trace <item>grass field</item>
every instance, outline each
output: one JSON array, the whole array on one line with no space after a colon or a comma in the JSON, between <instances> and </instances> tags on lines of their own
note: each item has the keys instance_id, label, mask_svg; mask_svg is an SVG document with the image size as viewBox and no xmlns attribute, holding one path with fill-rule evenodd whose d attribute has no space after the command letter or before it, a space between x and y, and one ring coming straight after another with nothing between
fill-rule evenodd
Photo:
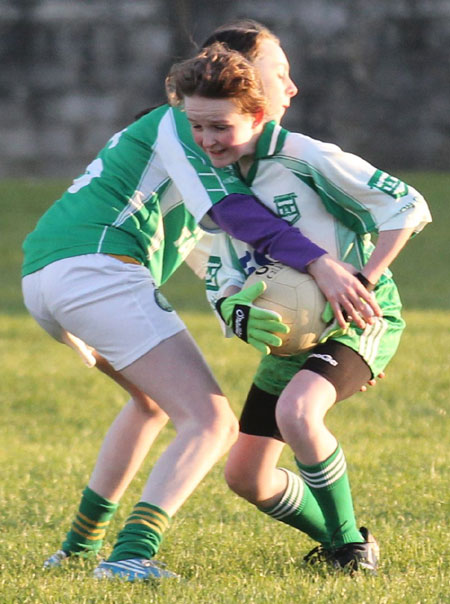
<instances>
[{"instance_id":1,"label":"grass field","mask_svg":"<svg viewBox=\"0 0 450 604\"><path fill-rule=\"evenodd\" d=\"M223 461L216 466L177 515L158 556L186 579L182 582L167 582L160 585L94 581L90 576L95 561L72 562L63 569L44 573L41 568L44 557L59 547L87 481L104 433L127 398L95 370L86 370L71 351L53 342L30 318L22 305L19 278L22 240L51 201L66 187L64 182L0 182L0 330L1 378L0 397L2 420L0 431L0 603L133 603L208 604L387 603L449 603L449 469L450 293L448 241L450 174L411 174L404 176L429 199L435 222L410 244L393 266L403 299L408 327L397 355L388 368L386 379L366 394L359 394L330 412L328 424L340 440L347 456L358 521L372 530L382 546L382 561L379 575L350 577L302 566L302 556L314 545L307 537L260 514L228 490L222 477ZM204 300L201 284L182 268L164 290L189 326L238 414L259 357L240 341L224 341ZM138 499L148 470L174 433L170 426L161 436L123 500L109 532L103 554L110 552L115 534ZM281 463L294 469L292 455L286 449Z\"/></svg>"}]
</instances>

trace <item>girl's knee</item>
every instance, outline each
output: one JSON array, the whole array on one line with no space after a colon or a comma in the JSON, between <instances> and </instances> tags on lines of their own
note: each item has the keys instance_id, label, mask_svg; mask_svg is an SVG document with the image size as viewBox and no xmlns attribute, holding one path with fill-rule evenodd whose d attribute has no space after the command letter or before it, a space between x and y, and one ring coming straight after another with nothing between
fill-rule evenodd
<instances>
[{"instance_id":1,"label":"girl's knee","mask_svg":"<svg viewBox=\"0 0 450 604\"><path fill-rule=\"evenodd\" d=\"M224 447L226 451L236 442L239 432L239 424L237 418L231 409L227 404L226 408L221 409L214 420L213 431L221 435L224 441Z\"/></svg>"},{"instance_id":2,"label":"girl's knee","mask_svg":"<svg viewBox=\"0 0 450 604\"><path fill-rule=\"evenodd\" d=\"M238 422L232 411L225 417L220 418L218 422L215 422L212 426L207 429L209 438L211 438L213 442L222 443L222 454L225 454L231 448L238 438L239 428Z\"/></svg>"},{"instance_id":3,"label":"girl's knee","mask_svg":"<svg viewBox=\"0 0 450 604\"><path fill-rule=\"evenodd\" d=\"M193 430L208 439L217 444L222 443L223 452L227 451L234 443L237 439L239 431L239 427L238 420L225 399L221 398L219 402L215 401L208 409L201 414L194 414L186 417L181 429Z\"/></svg>"},{"instance_id":4,"label":"girl's knee","mask_svg":"<svg viewBox=\"0 0 450 604\"><path fill-rule=\"evenodd\" d=\"M244 463L231 463L227 462L224 472L225 479L228 486L232 491L241 497L252 503L257 503L259 494L259 487L258 482L255 478L254 474L248 471Z\"/></svg>"},{"instance_id":5,"label":"girl's knee","mask_svg":"<svg viewBox=\"0 0 450 604\"><path fill-rule=\"evenodd\" d=\"M303 398L292 399L288 397L280 397L276 410L276 420L282 434L290 433L293 429L297 434L305 433L306 434L313 430L318 421L322 421L323 419L311 403Z\"/></svg>"},{"instance_id":6,"label":"girl's knee","mask_svg":"<svg viewBox=\"0 0 450 604\"><path fill-rule=\"evenodd\" d=\"M141 392L135 391L131 399L131 404L133 404L138 413L142 414L146 420L150 420L154 422L157 422L163 425L169 420L168 416L160 406L148 396Z\"/></svg>"}]
</instances>

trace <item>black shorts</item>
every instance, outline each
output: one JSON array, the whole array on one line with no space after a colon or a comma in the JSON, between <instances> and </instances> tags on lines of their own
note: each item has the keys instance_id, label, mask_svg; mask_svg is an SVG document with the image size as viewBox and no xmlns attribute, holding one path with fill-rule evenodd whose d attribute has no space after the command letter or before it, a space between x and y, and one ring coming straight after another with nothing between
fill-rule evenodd
<instances>
[{"instance_id":1,"label":"black shorts","mask_svg":"<svg viewBox=\"0 0 450 604\"><path fill-rule=\"evenodd\" d=\"M311 354L301 368L317 373L332 383L336 390L336 402L349 398L371 379L371 370L362 357L352 349L338 342L331 340L315 347ZM252 384L240 418L240 431L246 434L260 436L270 437L283 440L276 424L275 412L278 396L264 391Z\"/></svg>"}]
</instances>

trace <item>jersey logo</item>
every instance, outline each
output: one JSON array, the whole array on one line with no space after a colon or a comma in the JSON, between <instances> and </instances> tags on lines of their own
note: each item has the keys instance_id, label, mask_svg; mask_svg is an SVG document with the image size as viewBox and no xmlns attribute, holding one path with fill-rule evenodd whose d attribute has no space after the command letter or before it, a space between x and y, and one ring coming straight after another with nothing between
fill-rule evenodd
<instances>
[{"instance_id":1,"label":"jersey logo","mask_svg":"<svg viewBox=\"0 0 450 604\"><path fill-rule=\"evenodd\" d=\"M218 272L221 268L222 264L220 257L216 256L210 256L208 261L207 270L205 278L205 285L207 290L214 291L219 291L219 286L217 278Z\"/></svg>"},{"instance_id":2,"label":"jersey logo","mask_svg":"<svg viewBox=\"0 0 450 604\"><path fill-rule=\"evenodd\" d=\"M301 216L300 211L296 202L297 197L296 193L292 192L287 194L275 196L273 200L277 210L278 215L285 220L291 224L295 223Z\"/></svg>"},{"instance_id":3,"label":"jersey logo","mask_svg":"<svg viewBox=\"0 0 450 604\"><path fill-rule=\"evenodd\" d=\"M310 358L314 357L322 360L328 363L333 366L337 366L338 362L330 355L328 354L324 354L314 353L308 356Z\"/></svg>"},{"instance_id":4,"label":"jersey logo","mask_svg":"<svg viewBox=\"0 0 450 604\"><path fill-rule=\"evenodd\" d=\"M387 173L377 169L367 184L371 188L376 188L396 199L398 199L408 194L408 186L404 182L397 178L392 176Z\"/></svg>"},{"instance_id":5,"label":"jersey logo","mask_svg":"<svg viewBox=\"0 0 450 604\"><path fill-rule=\"evenodd\" d=\"M232 184L238 181L239 179L239 178L233 175L231 175L222 179L222 182L225 184Z\"/></svg>"},{"instance_id":6,"label":"jersey logo","mask_svg":"<svg viewBox=\"0 0 450 604\"><path fill-rule=\"evenodd\" d=\"M222 182L225 184L232 184L240 180L236 173L235 169L231 166L227 166L219 170L219 172L222 176Z\"/></svg>"}]
</instances>

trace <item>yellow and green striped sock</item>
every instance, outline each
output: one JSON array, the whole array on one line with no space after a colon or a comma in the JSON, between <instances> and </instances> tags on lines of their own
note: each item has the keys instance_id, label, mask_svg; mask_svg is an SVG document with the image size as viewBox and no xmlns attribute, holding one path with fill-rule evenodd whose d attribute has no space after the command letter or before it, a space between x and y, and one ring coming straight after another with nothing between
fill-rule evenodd
<instances>
[{"instance_id":1,"label":"yellow and green striped sock","mask_svg":"<svg viewBox=\"0 0 450 604\"><path fill-rule=\"evenodd\" d=\"M111 519L118 507L119 503L114 503L100 496L88 487L86 487L83 492L79 508L71 527L62 546L62 550L68 554L93 553L97 553L101 548L106 531Z\"/></svg>"},{"instance_id":2,"label":"yellow and green striped sock","mask_svg":"<svg viewBox=\"0 0 450 604\"><path fill-rule=\"evenodd\" d=\"M141 501L136 505L119 534L112 553L108 560L110 562L134 558L149 559L153 557L157 552L162 540L164 531L168 528L170 521L170 517L163 509L151 504Z\"/></svg>"}]
</instances>

